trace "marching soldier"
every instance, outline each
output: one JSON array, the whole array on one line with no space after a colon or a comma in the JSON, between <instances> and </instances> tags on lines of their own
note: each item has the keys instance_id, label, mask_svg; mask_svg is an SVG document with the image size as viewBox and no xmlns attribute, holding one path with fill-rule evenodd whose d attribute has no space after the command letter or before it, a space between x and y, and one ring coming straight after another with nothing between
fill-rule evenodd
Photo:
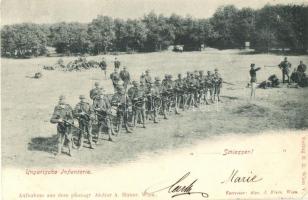
<instances>
[{"instance_id":1,"label":"marching soldier","mask_svg":"<svg viewBox=\"0 0 308 200\"><path fill-rule=\"evenodd\" d=\"M121 62L120 64L120 61L116 58L118 57L115 57L114 66L115 69L119 70Z\"/></svg>"},{"instance_id":2,"label":"marching soldier","mask_svg":"<svg viewBox=\"0 0 308 200\"><path fill-rule=\"evenodd\" d=\"M212 71L207 71L207 75L205 77L205 81L207 94L209 91L210 100L211 98L212 103L214 102L214 98L213 96L214 92L212 91L214 91L213 76L211 72ZM205 95L208 96L208 94Z\"/></svg>"},{"instance_id":3,"label":"marching soldier","mask_svg":"<svg viewBox=\"0 0 308 200\"><path fill-rule=\"evenodd\" d=\"M149 82L148 85L148 87L146 93L147 100L146 103L146 108L147 110L146 115L150 115L153 120L154 123L158 123L157 118L157 113L159 105L158 105L160 101L160 96L159 98L160 92L159 79L157 76L155 79L155 83L157 81L156 85L153 85L153 82Z\"/></svg>"},{"instance_id":4,"label":"marching soldier","mask_svg":"<svg viewBox=\"0 0 308 200\"><path fill-rule=\"evenodd\" d=\"M102 92L103 88L101 87L100 86L99 82L95 82L95 88L91 89L90 92L90 97L93 101L93 103L96 97L97 97L100 92Z\"/></svg>"},{"instance_id":5,"label":"marching soldier","mask_svg":"<svg viewBox=\"0 0 308 200\"><path fill-rule=\"evenodd\" d=\"M113 73L110 74L110 78L112 81L115 92L119 84L120 78L120 74L118 72L118 68L115 68Z\"/></svg>"},{"instance_id":6,"label":"marching soldier","mask_svg":"<svg viewBox=\"0 0 308 200\"><path fill-rule=\"evenodd\" d=\"M216 67L215 72L213 76L214 93L214 100L215 102L215 97L217 97L217 100L220 101L221 101L220 98L220 90L222 86L222 81L223 81L220 74L219 75L218 70Z\"/></svg>"},{"instance_id":7,"label":"marching soldier","mask_svg":"<svg viewBox=\"0 0 308 200\"><path fill-rule=\"evenodd\" d=\"M99 93L98 96L93 105L93 108L97 117L99 132L98 130L97 142L97 144L100 138L100 135L102 135L102 133L104 126L107 128L108 138L109 141L112 141L111 134L113 134L114 136L113 130L111 116L111 105L109 99L101 93Z\"/></svg>"},{"instance_id":8,"label":"marching soldier","mask_svg":"<svg viewBox=\"0 0 308 200\"><path fill-rule=\"evenodd\" d=\"M51 123L57 124L57 128L58 146L58 150L56 155L57 155L61 154L62 148L66 140L68 143L68 155L72 157L72 144L73 146L72 134L73 116L73 111L70 105L65 103L65 98L62 94L59 98L59 100L58 105L55 106L54 111L50 120Z\"/></svg>"},{"instance_id":9,"label":"marching soldier","mask_svg":"<svg viewBox=\"0 0 308 200\"><path fill-rule=\"evenodd\" d=\"M145 75L145 81L146 85L152 83L152 78L150 74L150 70L146 70Z\"/></svg>"},{"instance_id":10,"label":"marching soldier","mask_svg":"<svg viewBox=\"0 0 308 200\"><path fill-rule=\"evenodd\" d=\"M140 88L139 87L138 83L135 81L133 81L133 87L131 87L128 91L128 96L132 101L132 109L133 123L133 127L137 126L136 125L136 120L139 119L140 119L144 129L145 127L145 93L144 89Z\"/></svg>"},{"instance_id":11,"label":"marching soldier","mask_svg":"<svg viewBox=\"0 0 308 200\"><path fill-rule=\"evenodd\" d=\"M107 79L106 71L107 67L107 64L104 57L103 57L101 62L99 64L100 68L103 70L105 75L105 79Z\"/></svg>"},{"instance_id":12,"label":"marching soldier","mask_svg":"<svg viewBox=\"0 0 308 200\"><path fill-rule=\"evenodd\" d=\"M119 86L116 93L113 96L111 101L111 105L116 106L117 106L117 132L120 133L122 128L123 122L127 133L131 133L131 130L129 129L128 122L128 116L129 106L131 106L131 103L129 98L126 94L124 90L123 86Z\"/></svg>"},{"instance_id":13,"label":"marching soldier","mask_svg":"<svg viewBox=\"0 0 308 200\"><path fill-rule=\"evenodd\" d=\"M161 90L162 94L162 108L164 119L168 119L167 116L167 112L169 111L170 101L171 100L170 97L172 94L173 87L171 77L173 76L165 74L165 78L162 82Z\"/></svg>"},{"instance_id":14,"label":"marching soldier","mask_svg":"<svg viewBox=\"0 0 308 200\"><path fill-rule=\"evenodd\" d=\"M93 149L95 148L93 144L92 135L92 122L95 118L94 117L94 113L92 107L89 103L85 101L85 97L84 95L80 95L79 100L80 98L80 102L75 106L74 111L74 116L78 119L79 125L79 136L78 141L79 139L79 145L78 149L81 149L83 146L84 136L88 137L89 145L90 143L90 148Z\"/></svg>"},{"instance_id":15,"label":"marching soldier","mask_svg":"<svg viewBox=\"0 0 308 200\"><path fill-rule=\"evenodd\" d=\"M174 88L176 97L176 111L178 114L178 108L182 106L184 106L182 107L183 111L185 109L184 107L185 107L184 103L186 100L186 98L184 90L185 90L184 81L182 78L182 74L178 74L178 78L179 79L175 80Z\"/></svg>"},{"instance_id":16,"label":"marching soldier","mask_svg":"<svg viewBox=\"0 0 308 200\"><path fill-rule=\"evenodd\" d=\"M122 79L123 83L123 85L126 92L127 88L127 87L130 83L130 73L127 71L125 66L124 66L120 73L120 78Z\"/></svg>"},{"instance_id":17,"label":"marching soldier","mask_svg":"<svg viewBox=\"0 0 308 200\"><path fill-rule=\"evenodd\" d=\"M290 61L289 63L286 56L284 59L284 61L283 61L278 65L279 67L282 71L282 82L285 83L285 77L286 75L288 79L288 83L290 83L290 79L289 74L291 66L291 65Z\"/></svg>"}]
</instances>

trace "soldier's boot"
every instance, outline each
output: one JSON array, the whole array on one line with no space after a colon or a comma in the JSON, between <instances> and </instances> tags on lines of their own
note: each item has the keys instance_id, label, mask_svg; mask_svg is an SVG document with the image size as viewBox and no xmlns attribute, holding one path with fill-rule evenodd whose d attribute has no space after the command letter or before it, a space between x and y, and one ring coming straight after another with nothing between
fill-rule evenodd
<instances>
[{"instance_id":1,"label":"soldier's boot","mask_svg":"<svg viewBox=\"0 0 308 200\"><path fill-rule=\"evenodd\" d=\"M108 141L113 141L111 137L111 130L112 129L108 128L108 138L109 136Z\"/></svg>"},{"instance_id":2,"label":"soldier's boot","mask_svg":"<svg viewBox=\"0 0 308 200\"><path fill-rule=\"evenodd\" d=\"M145 123L145 117L143 113L142 118L143 129L144 128L146 128Z\"/></svg>"},{"instance_id":3,"label":"soldier's boot","mask_svg":"<svg viewBox=\"0 0 308 200\"><path fill-rule=\"evenodd\" d=\"M125 128L127 133L132 133L132 132L129 127L126 121L125 123Z\"/></svg>"},{"instance_id":4,"label":"soldier's boot","mask_svg":"<svg viewBox=\"0 0 308 200\"><path fill-rule=\"evenodd\" d=\"M73 156L72 151L72 140L69 140L68 145L68 155L72 157Z\"/></svg>"},{"instance_id":5,"label":"soldier's boot","mask_svg":"<svg viewBox=\"0 0 308 200\"><path fill-rule=\"evenodd\" d=\"M60 155L62 150L62 144L60 143L58 143L58 146L57 149L58 147L57 151L56 156Z\"/></svg>"},{"instance_id":6,"label":"soldier's boot","mask_svg":"<svg viewBox=\"0 0 308 200\"><path fill-rule=\"evenodd\" d=\"M79 141L79 145L78 150L82 149L83 147L84 138L85 137L81 136Z\"/></svg>"},{"instance_id":7,"label":"soldier's boot","mask_svg":"<svg viewBox=\"0 0 308 200\"><path fill-rule=\"evenodd\" d=\"M88 136L89 143L90 147L90 149L94 149L95 147L94 143L93 142L92 133L89 131L90 132Z\"/></svg>"}]
</instances>

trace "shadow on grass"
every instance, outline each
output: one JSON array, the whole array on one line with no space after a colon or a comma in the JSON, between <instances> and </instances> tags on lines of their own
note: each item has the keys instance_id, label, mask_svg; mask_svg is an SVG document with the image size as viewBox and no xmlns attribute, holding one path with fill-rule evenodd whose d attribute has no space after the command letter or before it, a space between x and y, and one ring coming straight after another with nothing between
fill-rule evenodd
<instances>
[{"instance_id":1,"label":"shadow on grass","mask_svg":"<svg viewBox=\"0 0 308 200\"><path fill-rule=\"evenodd\" d=\"M50 137L36 137L31 139L30 143L28 143L28 150L33 151L42 151L50 153L56 152L57 150L57 135L54 135Z\"/></svg>"}]
</instances>

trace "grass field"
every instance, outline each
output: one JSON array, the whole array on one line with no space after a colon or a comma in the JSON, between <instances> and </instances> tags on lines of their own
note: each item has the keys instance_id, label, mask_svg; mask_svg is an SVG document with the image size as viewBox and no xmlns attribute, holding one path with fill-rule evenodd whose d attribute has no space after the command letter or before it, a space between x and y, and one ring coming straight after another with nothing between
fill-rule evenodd
<instances>
[{"instance_id":1,"label":"grass field","mask_svg":"<svg viewBox=\"0 0 308 200\"><path fill-rule=\"evenodd\" d=\"M223 85L222 92L223 103L212 105L170 117L169 120L160 120L160 124L148 124L147 129L136 128L133 134L124 134L114 138L114 142L102 142L94 151L86 148L80 151L74 151L74 158L64 155L54 158L53 153L56 143L56 126L49 121L60 94L66 95L68 103L74 106L78 101L78 95L83 94L88 95L95 81L100 81L109 94L113 91L110 80L105 80L103 72L98 69L79 72L43 71L41 65L54 65L59 58L39 58L24 60L2 59L2 159L3 165L20 167L39 166L51 166L99 164L103 165L116 164L137 159L140 154L156 154L171 149L193 144L198 140L206 140L216 135L232 133L245 134L259 134L263 131L272 130L308 129L308 88L300 88L258 89L256 101L249 101L249 95L250 89L245 87L249 81L249 67L251 62L262 68L258 75L258 82L265 80L272 74L276 74L281 78L280 69L272 67L264 68L263 65L276 65L282 60L283 56L263 54L251 55L243 55L228 51L216 52L210 52L173 53L171 52L124 55L117 56L121 63L127 67L131 74L133 79L139 79L141 72L150 69L153 76L162 76L166 73L171 73L175 78L177 73L196 70L212 70L218 68L224 80L236 85ZM301 59L308 65L308 56L290 56L288 60L292 63L292 67L297 66ZM108 75L113 69L112 63L114 56L107 55L106 59L108 64ZM33 79L28 77L39 71L43 72L43 77L39 79ZM70 57L62 57L65 63L76 58ZM101 56L88 58L88 59L99 60Z\"/></svg>"}]
</instances>

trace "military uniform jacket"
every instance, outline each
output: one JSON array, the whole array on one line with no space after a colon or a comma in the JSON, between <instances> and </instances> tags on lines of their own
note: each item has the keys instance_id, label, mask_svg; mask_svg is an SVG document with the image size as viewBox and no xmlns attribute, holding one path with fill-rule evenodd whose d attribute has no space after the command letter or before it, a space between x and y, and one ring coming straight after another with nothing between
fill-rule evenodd
<instances>
[{"instance_id":1,"label":"military uniform jacket","mask_svg":"<svg viewBox=\"0 0 308 200\"><path fill-rule=\"evenodd\" d=\"M289 68L291 68L291 64L287 61L283 61L278 65L282 70L283 72L288 73L289 72Z\"/></svg>"},{"instance_id":2,"label":"military uniform jacket","mask_svg":"<svg viewBox=\"0 0 308 200\"><path fill-rule=\"evenodd\" d=\"M93 109L101 113L107 114L106 113L111 109L111 105L108 99L109 98L103 97L105 98L95 100L93 104Z\"/></svg>"},{"instance_id":3,"label":"military uniform jacket","mask_svg":"<svg viewBox=\"0 0 308 200\"><path fill-rule=\"evenodd\" d=\"M63 104L63 107L60 105L55 106L54 111L50 120L51 123L58 123L58 119L62 119L69 122L69 123L73 123L73 111L72 107L68 104Z\"/></svg>"},{"instance_id":4,"label":"military uniform jacket","mask_svg":"<svg viewBox=\"0 0 308 200\"><path fill-rule=\"evenodd\" d=\"M105 61L101 61L99 65L102 70L106 70L107 66L107 65Z\"/></svg>"},{"instance_id":5,"label":"military uniform jacket","mask_svg":"<svg viewBox=\"0 0 308 200\"><path fill-rule=\"evenodd\" d=\"M92 106L87 102L80 102L75 106L74 110L74 114L78 119L79 120L84 120L89 121L90 119L94 117L94 112ZM83 112L86 114L84 115L80 114Z\"/></svg>"},{"instance_id":6,"label":"military uniform jacket","mask_svg":"<svg viewBox=\"0 0 308 200\"><path fill-rule=\"evenodd\" d=\"M120 66L120 61L114 61L114 66L115 68L119 68Z\"/></svg>"},{"instance_id":7,"label":"military uniform jacket","mask_svg":"<svg viewBox=\"0 0 308 200\"><path fill-rule=\"evenodd\" d=\"M130 75L128 71L126 71L122 70L120 73L120 78L124 81L122 82L127 82L125 83L130 82Z\"/></svg>"},{"instance_id":8,"label":"military uniform jacket","mask_svg":"<svg viewBox=\"0 0 308 200\"><path fill-rule=\"evenodd\" d=\"M145 83L148 84L153 81L152 80L152 79L150 75L145 75L145 79L144 77L145 81Z\"/></svg>"},{"instance_id":9,"label":"military uniform jacket","mask_svg":"<svg viewBox=\"0 0 308 200\"><path fill-rule=\"evenodd\" d=\"M306 66L305 64L302 64L298 65L297 71L303 73L305 72L307 67Z\"/></svg>"},{"instance_id":10,"label":"military uniform jacket","mask_svg":"<svg viewBox=\"0 0 308 200\"><path fill-rule=\"evenodd\" d=\"M111 105L118 106L119 109L123 109L126 106L127 107L131 105L131 102L129 97L127 96L129 95L126 95L117 93L112 96Z\"/></svg>"},{"instance_id":11,"label":"military uniform jacket","mask_svg":"<svg viewBox=\"0 0 308 200\"><path fill-rule=\"evenodd\" d=\"M215 73L213 76L213 82L215 86L220 86L221 88L222 84L222 79L220 74L219 73Z\"/></svg>"},{"instance_id":12,"label":"military uniform jacket","mask_svg":"<svg viewBox=\"0 0 308 200\"><path fill-rule=\"evenodd\" d=\"M120 78L120 77L119 73L116 72L112 72L114 73L110 74L110 79L112 80L113 84L115 84L119 82Z\"/></svg>"},{"instance_id":13,"label":"military uniform jacket","mask_svg":"<svg viewBox=\"0 0 308 200\"><path fill-rule=\"evenodd\" d=\"M101 88L95 88L91 90L90 91L90 97L93 101L95 99L102 90Z\"/></svg>"},{"instance_id":14,"label":"military uniform jacket","mask_svg":"<svg viewBox=\"0 0 308 200\"><path fill-rule=\"evenodd\" d=\"M177 93L183 93L185 88L184 87L184 80L182 79L177 79L176 81L175 79L174 85L174 89L175 89Z\"/></svg>"}]
</instances>

